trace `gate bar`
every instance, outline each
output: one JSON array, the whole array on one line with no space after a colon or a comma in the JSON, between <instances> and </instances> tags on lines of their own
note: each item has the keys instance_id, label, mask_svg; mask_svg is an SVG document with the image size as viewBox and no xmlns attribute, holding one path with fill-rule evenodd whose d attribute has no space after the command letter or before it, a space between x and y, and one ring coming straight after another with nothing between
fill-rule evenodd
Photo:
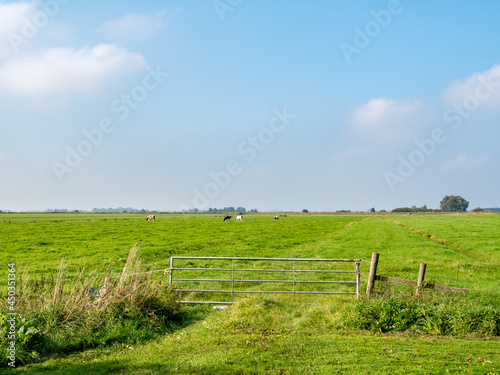
<instances>
[{"instance_id":1,"label":"gate bar","mask_svg":"<svg viewBox=\"0 0 500 375\"><path fill-rule=\"evenodd\" d=\"M215 282L258 282L281 283L321 283L344 284L355 284L358 282L354 281L315 281L303 280L305 281L297 280L264 280L266 279L258 280L244 280L222 279L173 279L173 281L192 281Z\"/></svg>"},{"instance_id":2,"label":"gate bar","mask_svg":"<svg viewBox=\"0 0 500 375\"><path fill-rule=\"evenodd\" d=\"M325 294L329 295L340 294L356 295L356 292L318 292L298 291L292 292L294 291L240 291L234 290L236 291L226 290L205 290L183 289L175 289L175 291L184 292L196 292L219 293L237 293L241 294L248 293L258 293L281 294Z\"/></svg>"},{"instance_id":3,"label":"gate bar","mask_svg":"<svg viewBox=\"0 0 500 375\"><path fill-rule=\"evenodd\" d=\"M355 262L359 259L331 259L309 258L264 258L242 257L198 257L178 256L174 256L170 259L191 259L214 260L255 260L270 261L274 260L279 261L305 261L334 262Z\"/></svg>"},{"instance_id":4,"label":"gate bar","mask_svg":"<svg viewBox=\"0 0 500 375\"><path fill-rule=\"evenodd\" d=\"M290 270L268 269L239 269L235 268L234 271L250 271L273 272L294 272L317 273L355 273L355 271L341 270ZM187 268L175 267L174 270L187 270L196 271L200 270L209 271L233 271L233 268Z\"/></svg>"}]
</instances>

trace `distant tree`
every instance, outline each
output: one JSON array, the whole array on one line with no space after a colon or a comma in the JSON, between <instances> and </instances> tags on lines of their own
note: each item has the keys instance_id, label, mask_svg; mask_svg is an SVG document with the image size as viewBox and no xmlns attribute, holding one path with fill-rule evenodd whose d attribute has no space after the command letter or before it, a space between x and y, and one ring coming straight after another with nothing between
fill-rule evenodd
<instances>
[{"instance_id":1,"label":"distant tree","mask_svg":"<svg viewBox=\"0 0 500 375\"><path fill-rule=\"evenodd\" d=\"M414 205L410 207L401 207L393 209L392 212L429 212L433 211L432 209L428 209L426 205L423 205L423 206L419 208Z\"/></svg>"},{"instance_id":2,"label":"distant tree","mask_svg":"<svg viewBox=\"0 0 500 375\"><path fill-rule=\"evenodd\" d=\"M483 209L479 207L476 208L471 211L474 212L484 212L484 209Z\"/></svg>"},{"instance_id":3,"label":"distant tree","mask_svg":"<svg viewBox=\"0 0 500 375\"><path fill-rule=\"evenodd\" d=\"M250 212L254 213L258 213L258 210L256 209L251 209Z\"/></svg>"},{"instance_id":4,"label":"distant tree","mask_svg":"<svg viewBox=\"0 0 500 375\"><path fill-rule=\"evenodd\" d=\"M459 196L452 196L454 195L448 196L447 194L440 203L440 208L441 208L443 212L447 212L466 211L468 207L469 203L469 201L465 200L463 197Z\"/></svg>"},{"instance_id":5,"label":"distant tree","mask_svg":"<svg viewBox=\"0 0 500 375\"><path fill-rule=\"evenodd\" d=\"M370 211L371 212L373 213L377 211L375 209L373 206Z\"/></svg>"},{"instance_id":6,"label":"distant tree","mask_svg":"<svg viewBox=\"0 0 500 375\"><path fill-rule=\"evenodd\" d=\"M303 213L308 213L309 211L307 209L303 209L302 212Z\"/></svg>"},{"instance_id":7,"label":"distant tree","mask_svg":"<svg viewBox=\"0 0 500 375\"><path fill-rule=\"evenodd\" d=\"M411 209L408 207L398 207L400 208L396 208L391 211L393 212L411 212Z\"/></svg>"}]
</instances>

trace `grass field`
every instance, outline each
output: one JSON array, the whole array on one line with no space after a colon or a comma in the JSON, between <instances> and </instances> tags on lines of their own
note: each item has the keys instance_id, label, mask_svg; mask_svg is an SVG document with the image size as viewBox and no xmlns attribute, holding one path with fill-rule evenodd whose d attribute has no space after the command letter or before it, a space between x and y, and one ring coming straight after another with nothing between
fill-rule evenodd
<instances>
[{"instance_id":1,"label":"grass field","mask_svg":"<svg viewBox=\"0 0 500 375\"><path fill-rule=\"evenodd\" d=\"M425 294L442 301L500 309L500 214L429 215L359 214L342 215L320 214L289 214L274 222L272 214L244 215L244 223L226 222L214 215L158 215L155 222L145 222L144 215L134 214L0 214L0 240L2 244L0 276L4 281L0 290L6 290L8 264L15 261L18 271L27 266L31 277L50 276L64 257L70 278L76 276L82 267L119 273L125 264L130 249L137 243L143 263L154 269L168 268L170 256L290 257L301 258L342 258L370 260L373 252L381 253L377 274L416 281L420 262L427 263L426 281L469 289L470 295L450 295L428 290ZM17 368L14 373L106 374L111 373L144 374L182 373L203 374L263 373L276 374L314 373L321 374L341 373L348 374L431 373L500 374L500 342L497 337L432 335L415 332L382 334L378 332L345 328L341 306L352 306L352 296L320 298L323 303L317 306L295 305L286 298L254 296L244 297L241 302L225 310L214 310L206 306L185 306L186 322L153 341L99 347L69 356L60 355L38 364ZM413 294L412 288L377 283L377 290L394 294ZM365 289L369 264L364 261L361 265L362 285Z\"/></svg>"}]
</instances>

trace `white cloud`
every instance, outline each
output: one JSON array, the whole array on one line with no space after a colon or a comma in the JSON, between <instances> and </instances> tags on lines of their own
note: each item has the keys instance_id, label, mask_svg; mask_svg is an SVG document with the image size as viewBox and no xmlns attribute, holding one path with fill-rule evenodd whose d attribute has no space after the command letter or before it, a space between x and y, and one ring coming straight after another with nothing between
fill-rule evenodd
<instances>
[{"instance_id":1,"label":"white cloud","mask_svg":"<svg viewBox=\"0 0 500 375\"><path fill-rule=\"evenodd\" d=\"M491 158L487 155L482 155L475 157L470 157L464 154L459 154L456 158L447 161L442 164L442 169L449 171L457 170L470 172L475 170L485 165Z\"/></svg>"},{"instance_id":2,"label":"white cloud","mask_svg":"<svg viewBox=\"0 0 500 375\"><path fill-rule=\"evenodd\" d=\"M101 44L94 47L85 47L78 50L67 48L53 48L36 55L13 58L0 67L0 90L21 94L36 94L76 92L91 92L102 87L118 76L146 68L146 62L142 55L130 52L118 46L106 44Z\"/></svg>"},{"instance_id":3,"label":"white cloud","mask_svg":"<svg viewBox=\"0 0 500 375\"><path fill-rule=\"evenodd\" d=\"M398 100L383 98L372 98L365 104L356 107L351 117L350 122L351 126L358 135L373 138L385 139L391 141L398 139L412 137L416 128L420 125L416 116L421 108L421 102L414 99Z\"/></svg>"},{"instance_id":4,"label":"white cloud","mask_svg":"<svg viewBox=\"0 0 500 375\"><path fill-rule=\"evenodd\" d=\"M492 68L484 72L474 74L463 81L457 80L447 89L443 96L446 103L453 105L463 105L467 107L476 108L482 107L491 108L500 108L500 65L494 65Z\"/></svg>"},{"instance_id":5,"label":"white cloud","mask_svg":"<svg viewBox=\"0 0 500 375\"><path fill-rule=\"evenodd\" d=\"M349 146L345 151L337 153L334 154L331 159L334 161L341 161L352 157L356 155L365 154L371 152L373 149L370 147L365 147L365 148L357 146Z\"/></svg>"},{"instance_id":6,"label":"white cloud","mask_svg":"<svg viewBox=\"0 0 500 375\"><path fill-rule=\"evenodd\" d=\"M5 58L14 54L15 53L15 49L9 38L12 33L19 34L27 21L27 20L31 19L37 8L35 2L24 2L11 3L0 3L0 58Z\"/></svg>"},{"instance_id":7,"label":"white cloud","mask_svg":"<svg viewBox=\"0 0 500 375\"><path fill-rule=\"evenodd\" d=\"M369 100L369 102L363 105L357 107L352 118L353 122L354 123L360 126L371 127L375 127L388 120L390 120L402 118L415 111L420 106L420 102L416 101L409 101L380 98L374 98Z\"/></svg>"},{"instance_id":8,"label":"white cloud","mask_svg":"<svg viewBox=\"0 0 500 375\"><path fill-rule=\"evenodd\" d=\"M122 18L109 21L103 24L98 31L113 39L122 40L126 39L141 40L150 38L162 29L164 25L165 11L161 11L152 15L146 15L128 14Z\"/></svg>"}]
</instances>

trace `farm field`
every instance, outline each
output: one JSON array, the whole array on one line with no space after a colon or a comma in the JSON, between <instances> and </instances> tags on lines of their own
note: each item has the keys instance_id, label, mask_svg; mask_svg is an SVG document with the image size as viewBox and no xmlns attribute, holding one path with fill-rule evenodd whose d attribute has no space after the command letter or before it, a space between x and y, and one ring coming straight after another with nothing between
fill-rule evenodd
<instances>
[{"instance_id":1,"label":"farm field","mask_svg":"<svg viewBox=\"0 0 500 375\"><path fill-rule=\"evenodd\" d=\"M74 270L85 265L89 268L99 267L103 269L110 268L116 272L122 269L130 249L136 242L140 247L140 253L145 264L158 268L166 268L170 257L175 255L204 256L256 256L269 257L292 256L317 256L311 246L328 239L331 235L340 231L349 223L359 219L355 217L340 217L328 216L305 220L299 216L291 216L274 223L268 216L245 216L245 223L223 222L221 218L210 215L157 215L157 220L153 222L145 222L144 215L131 214L115 215L99 214L91 215L81 214L76 215L56 214L29 217L25 215L0 215L0 235L4 245L2 256L3 261L14 261L19 264L29 265L31 271L42 274L55 269L63 257Z\"/></svg>"},{"instance_id":2,"label":"farm field","mask_svg":"<svg viewBox=\"0 0 500 375\"><path fill-rule=\"evenodd\" d=\"M435 291L424 292L437 298L474 303L494 309L500 309L500 215L434 215L356 214L342 215L320 214L288 214L274 222L271 214L244 215L244 223L225 222L215 215L158 215L155 222L146 222L142 214L0 214L1 275L6 275L8 263L15 262L19 270L28 267L30 278L51 275L64 257L70 277L75 277L81 268L107 270L116 275L123 269L130 249L137 243L143 264L155 270L168 268L170 256L283 257L306 258L341 258L370 260L373 252L381 253L377 274L416 281L420 262L427 263L426 281L469 289L470 295L449 295ZM154 341L130 344L119 343L66 356L57 356L45 362L17 368L13 373L96 374L118 373L137 374L190 373L194 374L245 373L288 374L303 373L338 374L419 373L500 374L500 342L497 337L464 336L454 337L414 333L385 333L346 329L339 314L342 306L355 298L351 296L321 298L322 304L315 306L295 305L285 298L253 296L242 298L240 303L219 311L206 306L186 306L190 321ZM413 288L377 283L376 289L387 294L413 294ZM369 264L361 262L361 291L365 290Z\"/></svg>"}]
</instances>

